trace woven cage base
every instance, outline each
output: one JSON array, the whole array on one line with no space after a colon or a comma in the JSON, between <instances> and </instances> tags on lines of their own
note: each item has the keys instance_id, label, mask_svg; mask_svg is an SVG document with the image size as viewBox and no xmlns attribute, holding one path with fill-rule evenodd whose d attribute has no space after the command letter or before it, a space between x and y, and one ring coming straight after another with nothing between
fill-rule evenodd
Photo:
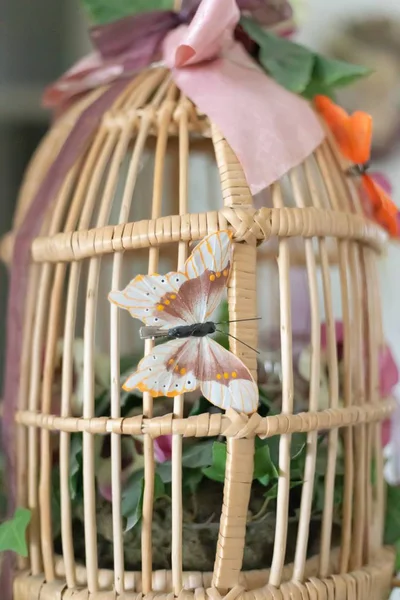
<instances>
[{"instance_id":1,"label":"woven cage base","mask_svg":"<svg viewBox=\"0 0 400 600\"><path fill-rule=\"evenodd\" d=\"M307 561L305 571L306 578L304 583L290 580L293 572L293 565L284 566L282 584L279 589L267 584L270 570L241 572L239 584L228 593L229 600L385 600L389 595L394 565L394 551L390 548L383 548L374 558L368 566L342 575L332 575L326 578L317 578L319 560L316 556ZM65 570L61 557L56 564L57 581L47 584L42 576L35 577L23 572L18 575L14 583L14 600L90 600L151 600L173 598L172 587L172 575L170 571L162 570L153 573L153 591L149 594L141 594L141 573L125 573L125 593L119 595L109 589L113 586L113 571L99 570L99 580L100 588L97 593L90 593L86 587L86 571L82 566L77 573L77 583L83 587L68 589L64 582ZM183 600L202 599L220 600L221 596L215 588L211 588L212 573L186 572L183 578L184 588L178 597ZM334 572L338 568L338 552L333 551L331 555L331 565Z\"/></svg>"}]
</instances>

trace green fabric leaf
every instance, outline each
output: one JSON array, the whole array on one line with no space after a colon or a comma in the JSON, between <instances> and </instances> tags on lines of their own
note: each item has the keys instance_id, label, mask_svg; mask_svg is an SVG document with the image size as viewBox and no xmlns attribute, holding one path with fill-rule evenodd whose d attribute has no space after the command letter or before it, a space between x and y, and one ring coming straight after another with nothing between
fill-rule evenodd
<instances>
[{"instance_id":1,"label":"green fabric leaf","mask_svg":"<svg viewBox=\"0 0 400 600\"><path fill-rule=\"evenodd\" d=\"M212 449L212 463L210 467L205 468L204 467L202 471L205 476L215 481L224 482L227 451L226 443L214 442Z\"/></svg>"},{"instance_id":2,"label":"green fabric leaf","mask_svg":"<svg viewBox=\"0 0 400 600\"><path fill-rule=\"evenodd\" d=\"M371 73L369 68L325 57L305 47L290 40L275 35L265 30L253 19L243 16L240 23L249 36L259 45L259 61L266 71L279 83L287 89L311 99L317 94L323 94L331 97L335 88L345 86Z\"/></svg>"},{"instance_id":3,"label":"green fabric leaf","mask_svg":"<svg viewBox=\"0 0 400 600\"><path fill-rule=\"evenodd\" d=\"M335 102L336 96L333 89L322 82L312 79L309 83L304 91L302 92L302 96L307 99L311 100L317 95L323 95L328 97Z\"/></svg>"},{"instance_id":4,"label":"green fabric leaf","mask_svg":"<svg viewBox=\"0 0 400 600\"><path fill-rule=\"evenodd\" d=\"M385 544L391 545L400 541L400 487L387 485L387 492L386 515L385 525L384 540Z\"/></svg>"},{"instance_id":5,"label":"green fabric leaf","mask_svg":"<svg viewBox=\"0 0 400 600\"><path fill-rule=\"evenodd\" d=\"M323 56L315 53L315 63L313 73L313 80L322 82L324 84L329 88L342 87L350 84L361 78L371 74L372 70L364 66L349 63L342 61L329 58Z\"/></svg>"},{"instance_id":6,"label":"green fabric leaf","mask_svg":"<svg viewBox=\"0 0 400 600\"><path fill-rule=\"evenodd\" d=\"M142 517L144 490L145 485L144 481L143 470L132 475L123 494L122 503L122 514L126 519L126 523L125 532L127 532L137 525L140 521ZM165 487L163 481L157 472L154 481L154 501L165 495Z\"/></svg>"},{"instance_id":7,"label":"green fabric leaf","mask_svg":"<svg viewBox=\"0 0 400 600\"><path fill-rule=\"evenodd\" d=\"M92 22L99 25L108 23L134 14L148 11L169 10L173 10L174 4L174 0L83 0L84 6Z\"/></svg>"},{"instance_id":8,"label":"green fabric leaf","mask_svg":"<svg viewBox=\"0 0 400 600\"><path fill-rule=\"evenodd\" d=\"M17 508L12 519L9 520L0 525L0 552L9 551L15 552L21 556L26 557L28 556L28 552L26 540L26 531L31 519L31 511L25 508Z\"/></svg>"},{"instance_id":9,"label":"green fabric leaf","mask_svg":"<svg viewBox=\"0 0 400 600\"><path fill-rule=\"evenodd\" d=\"M257 22L250 18L243 16L240 22L246 33L260 46L259 60L261 64L276 81L291 91L298 93L304 92L310 80L314 66L314 53L302 46L286 39L277 36L264 30Z\"/></svg>"}]
</instances>

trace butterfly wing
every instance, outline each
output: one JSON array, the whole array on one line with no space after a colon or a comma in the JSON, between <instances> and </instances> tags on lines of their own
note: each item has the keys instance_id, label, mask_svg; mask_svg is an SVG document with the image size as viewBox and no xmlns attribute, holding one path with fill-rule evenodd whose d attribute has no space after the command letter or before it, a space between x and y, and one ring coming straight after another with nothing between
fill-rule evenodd
<instances>
[{"instance_id":1,"label":"butterfly wing","mask_svg":"<svg viewBox=\"0 0 400 600\"><path fill-rule=\"evenodd\" d=\"M364 112L360 111L355 112L350 116L344 109L337 105L328 97L319 95L314 98L316 108L326 122L336 141L342 154L349 160L357 164L365 164L370 159L370 153L372 134L372 120L371 116Z\"/></svg>"},{"instance_id":2,"label":"butterfly wing","mask_svg":"<svg viewBox=\"0 0 400 600\"><path fill-rule=\"evenodd\" d=\"M164 396L171 397L195 390L198 386L198 380L197 376L199 352L201 340L197 338L188 338L186 339L175 339L155 347L152 352L143 358L138 365L136 372L128 378L123 387L128 391L136 388L143 392L148 392L154 397Z\"/></svg>"},{"instance_id":3,"label":"butterfly wing","mask_svg":"<svg viewBox=\"0 0 400 600\"><path fill-rule=\"evenodd\" d=\"M109 300L120 307L128 310L133 317L141 320L148 326L168 327L190 324L196 322L189 307L185 305L180 296L180 291L189 278L184 273L176 272L171 272L166 275L138 275L121 291L112 291L109 295Z\"/></svg>"},{"instance_id":4,"label":"butterfly wing","mask_svg":"<svg viewBox=\"0 0 400 600\"><path fill-rule=\"evenodd\" d=\"M205 398L215 405L223 409L232 408L240 412L249 413L256 412L258 405L258 388L250 372L239 358L209 337L205 337L200 340L199 370L198 375L201 390Z\"/></svg>"},{"instance_id":5,"label":"butterfly wing","mask_svg":"<svg viewBox=\"0 0 400 600\"><path fill-rule=\"evenodd\" d=\"M391 237L400 237L400 226L399 212L398 208L393 201L380 185L374 181L369 175L363 175L362 180L362 187L367 199L370 209L371 217L388 232Z\"/></svg>"},{"instance_id":6,"label":"butterfly wing","mask_svg":"<svg viewBox=\"0 0 400 600\"><path fill-rule=\"evenodd\" d=\"M198 322L205 322L213 313L222 300L229 275L232 259L232 234L227 231L221 231L210 235L197 245L185 265L185 275L191 283L184 284L182 291L187 291L186 301L190 306Z\"/></svg>"},{"instance_id":7,"label":"butterfly wing","mask_svg":"<svg viewBox=\"0 0 400 600\"><path fill-rule=\"evenodd\" d=\"M141 320L148 326L155 326L168 328L177 326L203 322L212 314L221 301L223 296L230 270L232 251L231 234L227 231L222 231L210 235L197 245L186 262L184 268L184 272L171 272L164 276L160 275L138 275L123 291L112 291L109 295L110 301L128 310L133 317Z\"/></svg>"}]
</instances>

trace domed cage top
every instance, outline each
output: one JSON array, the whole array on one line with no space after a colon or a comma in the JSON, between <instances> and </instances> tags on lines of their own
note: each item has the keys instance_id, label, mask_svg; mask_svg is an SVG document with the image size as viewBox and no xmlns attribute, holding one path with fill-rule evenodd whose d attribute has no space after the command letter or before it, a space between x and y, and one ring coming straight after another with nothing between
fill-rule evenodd
<instances>
[{"instance_id":1,"label":"domed cage top","mask_svg":"<svg viewBox=\"0 0 400 600\"><path fill-rule=\"evenodd\" d=\"M74 164L44 221L40 237L34 240L26 304L21 379L17 419L18 504L32 509L28 562L21 559L14 589L16 598L136 598L139 592L149 598L174 594L179 597L282 598L384 598L390 584L394 555L382 546L384 511L384 479L379 423L391 412L392 402L379 398L378 351L383 342L375 255L385 240L380 229L365 219L355 184L344 176L342 161L329 134L314 154L253 202L242 168L223 136L175 86L166 70L157 66L138 75L102 119L87 152ZM121 418L120 353L126 348L143 351L134 321L107 302L110 289L120 289L137 273L165 272L182 267L192 244L212 232L228 228L234 235L234 261L228 287L230 334L255 348L266 324L278 329L282 377L282 412L274 416L210 413L186 416L183 396L174 397L171 413L155 414L157 400L144 392L142 415ZM226 436L227 456L223 500L213 572L184 572L182 556L182 437ZM255 441L257 436L279 436L279 477L273 559L259 570L242 571L248 505L251 492ZM144 435L144 492L141 531L141 572L129 572L125 568L120 475L122 437ZM293 413L292 300L297 294L290 284L290 268L301 263L307 274L311 320L311 362L309 402L306 412ZM154 439L172 433L171 570L153 570L152 526L154 490ZM111 436L113 539L114 570L98 568L95 445L99 436ZM98 90L79 102L54 124L31 163L23 185L14 226L16 230L34 194L80 112L98 95ZM291 435L307 431L307 451L293 564L285 565L289 512ZM75 558L69 479L71 432L83 434L83 491L85 567ZM329 442L319 554L309 559L308 541L318 433L326 430ZM98 346L110 353L111 414L95 416L95 350ZM344 364L343 403L340 398L332 293L332 262L337 267L344 332ZM344 485L340 543L332 548L333 498L339 434L345 447ZM81 414L73 414L72 403L74 339L83 336L83 405ZM318 402L321 358L320 324L326 320L330 407L320 411ZM60 471L61 556L55 551L52 528L52 472L57 463ZM232 338L230 347L257 377L257 354ZM62 368L59 411L54 407L55 368ZM211 196L219 173L222 202ZM57 366L58 339L62 338L62 362ZM2 245L3 254L12 247L12 234ZM240 322L261 314L263 321ZM144 353L151 351L152 341L144 343Z\"/></svg>"}]
</instances>

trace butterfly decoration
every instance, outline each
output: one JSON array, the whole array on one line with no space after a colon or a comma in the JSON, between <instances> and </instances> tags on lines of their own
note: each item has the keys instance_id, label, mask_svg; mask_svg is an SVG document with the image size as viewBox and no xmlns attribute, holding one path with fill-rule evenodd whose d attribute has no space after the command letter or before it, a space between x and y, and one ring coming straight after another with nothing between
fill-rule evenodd
<instances>
[{"instance_id":1,"label":"butterfly decoration","mask_svg":"<svg viewBox=\"0 0 400 600\"><path fill-rule=\"evenodd\" d=\"M258 405L258 388L250 372L239 358L209 337L217 331L217 323L211 320L213 314L223 299L231 269L233 249L230 231L219 231L208 236L196 246L181 272L171 272L165 275L138 275L121 291L113 291L108 295L111 302L129 311L132 317L142 320L145 325L140 331L141 339L167 338L166 342L156 346L138 364L137 371L130 376L123 387L127 391L137 388L143 392L148 392L154 397L166 396L172 397L201 388L202 395L215 405L223 409L232 408L245 413L254 413Z\"/></svg>"},{"instance_id":2,"label":"butterfly decoration","mask_svg":"<svg viewBox=\"0 0 400 600\"><path fill-rule=\"evenodd\" d=\"M330 129L336 141L343 156L354 164L347 171L348 176L361 176L362 195L367 199L365 209L368 215L387 231L390 236L394 238L400 237L400 215L399 210L386 191L372 176L367 174L371 151L372 127L372 117L365 112L357 111L350 115L342 108L336 105L329 97L318 95L314 99L316 108Z\"/></svg>"}]
</instances>

